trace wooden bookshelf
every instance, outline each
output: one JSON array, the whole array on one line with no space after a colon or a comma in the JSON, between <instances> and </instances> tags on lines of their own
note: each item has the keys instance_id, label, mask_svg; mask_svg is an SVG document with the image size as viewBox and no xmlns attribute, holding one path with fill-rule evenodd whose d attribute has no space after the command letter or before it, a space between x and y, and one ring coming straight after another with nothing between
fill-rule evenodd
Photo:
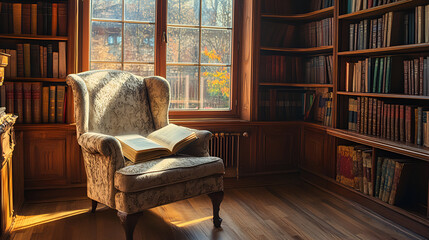
<instances>
[{"instance_id":1,"label":"wooden bookshelf","mask_svg":"<svg viewBox=\"0 0 429 240\"><path fill-rule=\"evenodd\" d=\"M400 0L400 1L382 5L359 11L351 13L338 15L338 19L341 20L345 19L348 20L353 20L357 19L368 18L379 15L389 12L394 11L410 9L414 7L425 3L427 1L423 0Z\"/></svg>"},{"instance_id":2,"label":"wooden bookshelf","mask_svg":"<svg viewBox=\"0 0 429 240\"><path fill-rule=\"evenodd\" d=\"M425 100L429 100L429 96L412 95L398 94L393 93L393 94L373 93L350 92L343 91L337 91L337 95L352 96L372 97L375 98L385 98L402 99L406 99Z\"/></svg>"},{"instance_id":3,"label":"wooden bookshelf","mask_svg":"<svg viewBox=\"0 0 429 240\"><path fill-rule=\"evenodd\" d=\"M333 87L333 84L319 84L301 83L276 83L266 82L262 82L258 84L261 86L271 86L276 87L274 86L281 87L299 87L316 88L326 88Z\"/></svg>"},{"instance_id":4,"label":"wooden bookshelf","mask_svg":"<svg viewBox=\"0 0 429 240\"><path fill-rule=\"evenodd\" d=\"M267 47L261 47L260 50L265 51L269 51L286 53L305 54L311 54L328 53L332 53L333 49L333 46L320 46L322 47L303 48L287 48Z\"/></svg>"},{"instance_id":5,"label":"wooden bookshelf","mask_svg":"<svg viewBox=\"0 0 429 240\"><path fill-rule=\"evenodd\" d=\"M429 51L429 43L420 43L422 44L417 44L405 45L386 47L384 48L368 49L352 51L346 51L338 52L338 56L371 56L386 55L403 54L416 53L420 53L424 51Z\"/></svg>"},{"instance_id":6,"label":"wooden bookshelf","mask_svg":"<svg viewBox=\"0 0 429 240\"><path fill-rule=\"evenodd\" d=\"M18 35L14 34L0 34L0 39L6 39L25 40L30 40L49 41L68 41L70 37L66 36L56 36L40 35L22 34Z\"/></svg>"},{"instance_id":7,"label":"wooden bookshelf","mask_svg":"<svg viewBox=\"0 0 429 240\"><path fill-rule=\"evenodd\" d=\"M262 13L261 18L266 19L271 19L289 21L310 21L317 20L330 17L333 17L334 11L334 6L306 13L290 15L281 15L267 14L263 14Z\"/></svg>"},{"instance_id":8,"label":"wooden bookshelf","mask_svg":"<svg viewBox=\"0 0 429 240\"><path fill-rule=\"evenodd\" d=\"M66 81L66 79L60 78L43 78L25 77L17 77L15 78L8 78L7 80L15 82L18 81L22 81L39 82L43 82L50 83L48 82L57 83L65 83Z\"/></svg>"}]
</instances>

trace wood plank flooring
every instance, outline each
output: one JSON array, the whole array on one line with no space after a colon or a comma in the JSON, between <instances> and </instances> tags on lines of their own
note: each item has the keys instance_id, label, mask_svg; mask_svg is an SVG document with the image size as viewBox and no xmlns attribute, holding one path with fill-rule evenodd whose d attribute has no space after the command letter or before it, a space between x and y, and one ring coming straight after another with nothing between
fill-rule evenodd
<instances>
[{"instance_id":1,"label":"wood plank flooring","mask_svg":"<svg viewBox=\"0 0 429 240\"><path fill-rule=\"evenodd\" d=\"M212 209L210 199L206 196L198 197L151 209L144 212L137 225L134 235L134 239L256 239L393 239L424 239L419 236L402 228L359 206L338 198L302 181L295 177L282 181L278 185L226 188L225 197L221 207L221 216L224 221L220 230L214 229L211 220ZM46 203L36 203L26 204L17 218L10 239L15 240L32 239L36 240L59 239L97 240L106 239L125 239L123 231L115 211L100 205L95 214L88 212L92 203L88 200L73 201Z\"/></svg>"}]
</instances>

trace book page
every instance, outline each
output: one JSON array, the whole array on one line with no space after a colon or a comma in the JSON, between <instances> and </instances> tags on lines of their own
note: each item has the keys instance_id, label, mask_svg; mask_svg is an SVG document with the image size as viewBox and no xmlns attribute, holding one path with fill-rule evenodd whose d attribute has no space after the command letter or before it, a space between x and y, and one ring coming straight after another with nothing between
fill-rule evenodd
<instances>
[{"instance_id":1,"label":"book page","mask_svg":"<svg viewBox=\"0 0 429 240\"><path fill-rule=\"evenodd\" d=\"M135 134L132 134L128 135L116 136L116 138L120 141L123 148L124 148L124 143L128 147L133 149L133 150L137 152L150 151L161 149L165 149L166 148L162 146L151 140L144 137L140 135Z\"/></svg>"},{"instance_id":2,"label":"book page","mask_svg":"<svg viewBox=\"0 0 429 240\"><path fill-rule=\"evenodd\" d=\"M178 151L189 143L193 141L197 138L194 132L186 128L174 124L170 124L152 133L146 137L157 143L164 146L174 153Z\"/></svg>"}]
</instances>

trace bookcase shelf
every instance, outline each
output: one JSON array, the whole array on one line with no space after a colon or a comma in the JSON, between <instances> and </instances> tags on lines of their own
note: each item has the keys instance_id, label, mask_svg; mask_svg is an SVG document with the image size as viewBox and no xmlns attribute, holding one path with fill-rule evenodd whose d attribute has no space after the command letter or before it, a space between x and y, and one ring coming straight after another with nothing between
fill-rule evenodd
<instances>
[{"instance_id":1,"label":"bookcase shelf","mask_svg":"<svg viewBox=\"0 0 429 240\"><path fill-rule=\"evenodd\" d=\"M338 56L370 56L385 55L404 54L415 53L419 53L423 51L429 51L429 43L420 43L422 44L401 45L382 48L368 49L352 51L344 51L338 52Z\"/></svg>"},{"instance_id":2,"label":"bookcase shelf","mask_svg":"<svg viewBox=\"0 0 429 240\"><path fill-rule=\"evenodd\" d=\"M0 39L13 39L32 40L51 41L68 41L68 36L56 36L40 35L22 34L18 35L14 34L0 34Z\"/></svg>"},{"instance_id":3,"label":"bookcase shelf","mask_svg":"<svg viewBox=\"0 0 429 240\"><path fill-rule=\"evenodd\" d=\"M333 46L320 46L322 47L304 48L288 48L268 47L261 47L260 50L265 51L281 52L286 53L306 54L328 53L332 53L333 51Z\"/></svg>"},{"instance_id":4,"label":"bookcase shelf","mask_svg":"<svg viewBox=\"0 0 429 240\"><path fill-rule=\"evenodd\" d=\"M337 95L352 96L372 97L381 98L387 98L404 99L408 99L425 100L429 100L429 96L412 95L398 94L393 93L393 94L373 93L367 93L355 92L337 91Z\"/></svg>"},{"instance_id":5,"label":"bookcase shelf","mask_svg":"<svg viewBox=\"0 0 429 240\"><path fill-rule=\"evenodd\" d=\"M302 83L280 83L264 82L260 82L259 85L262 86L282 87L300 87L319 88L332 88L333 86L333 84L320 84Z\"/></svg>"},{"instance_id":6,"label":"bookcase shelf","mask_svg":"<svg viewBox=\"0 0 429 240\"><path fill-rule=\"evenodd\" d=\"M351 13L339 15L338 18L340 20L354 20L358 19L367 18L383 14L388 12L400 10L410 9L421 4L423 4L428 1L422 0L402 0L400 1L382 5L359 11Z\"/></svg>"},{"instance_id":7,"label":"bookcase shelf","mask_svg":"<svg viewBox=\"0 0 429 240\"><path fill-rule=\"evenodd\" d=\"M322 9L315 11L310 12L301 14L289 15L283 15L263 14L262 13L261 18L266 19L273 19L289 21L310 21L317 20L330 17L333 17L334 11L334 6Z\"/></svg>"},{"instance_id":8,"label":"bookcase shelf","mask_svg":"<svg viewBox=\"0 0 429 240\"><path fill-rule=\"evenodd\" d=\"M68 123L64 124L56 123L42 123L40 124L16 124L15 127L16 130L25 131L36 131L55 130L66 130L75 131L76 128L76 124L74 123Z\"/></svg>"},{"instance_id":9,"label":"bookcase shelf","mask_svg":"<svg viewBox=\"0 0 429 240\"><path fill-rule=\"evenodd\" d=\"M424 161L429 162L429 148L421 146L414 144L410 144L402 142L392 141L385 138L378 137L361 134L351 131L340 129L328 129L328 134L335 137L363 144L381 149L403 155L419 159Z\"/></svg>"},{"instance_id":10,"label":"bookcase shelf","mask_svg":"<svg viewBox=\"0 0 429 240\"><path fill-rule=\"evenodd\" d=\"M65 83L66 79L60 78L42 78L24 77L18 77L16 78L9 78L5 80L8 81L23 81L40 82L52 82L61 83Z\"/></svg>"}]
</instances>

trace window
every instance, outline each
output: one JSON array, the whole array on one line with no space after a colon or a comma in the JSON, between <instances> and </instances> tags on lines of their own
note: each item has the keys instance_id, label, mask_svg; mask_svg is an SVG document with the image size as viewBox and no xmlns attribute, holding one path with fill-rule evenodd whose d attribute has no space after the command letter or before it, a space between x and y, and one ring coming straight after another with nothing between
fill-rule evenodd
<instances>
[{"instance_id":1,"label":"window","mask_svg":"<svg viewBox=\"0 0 429 240\"><path fill-rule=\"evenodd\" d=\"M233 0L91 0L91 13L89 17L89 50L88 69L119 69L129 71L141 76L160 75L166 77L171 86L171 110L186 110L231 111L232 87L231 75L233 39Z\"/></svg>"}]
</instances>

